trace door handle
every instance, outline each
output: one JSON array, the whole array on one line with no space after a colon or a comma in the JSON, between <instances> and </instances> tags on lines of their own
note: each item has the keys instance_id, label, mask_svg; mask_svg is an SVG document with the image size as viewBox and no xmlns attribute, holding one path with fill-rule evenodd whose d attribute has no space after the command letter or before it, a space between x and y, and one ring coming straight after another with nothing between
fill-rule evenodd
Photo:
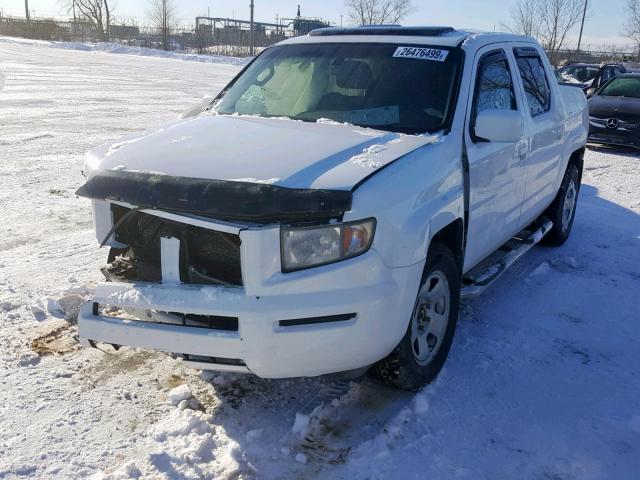
<instances>
[{"instance_id":1,"label":"door handle","mask_svg":"<svg viewBox=\"0 0 640 480\"><path fill-rule=\"evenodd\" d=\"M520 140L516 145L516 150L519 158L522 160L527 156L529 148L529 142L525 140Z\"/></svg>"}]
</instances>

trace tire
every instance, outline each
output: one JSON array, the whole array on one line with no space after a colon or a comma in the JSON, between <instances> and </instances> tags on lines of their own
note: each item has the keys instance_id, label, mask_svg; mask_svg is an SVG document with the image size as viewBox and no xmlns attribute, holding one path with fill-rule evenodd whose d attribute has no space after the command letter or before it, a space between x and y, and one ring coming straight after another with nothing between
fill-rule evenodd
<instances>
[{"instance_id":1,"label":"tire","mask_svg":"<svg viewBox=\"0 0 640 480\"><path fill-rule=\"evenodd\" d=\"M574 221L580 187L580 173L575 165L570 164L565 173L559 192L551 205L544 214L554 223L552 229L544 238L542 243L551 246L560 246L567 240L571 232L572 226Z\"/></svg>"},{"instance_id":2,"label":"tire","mask_svg":"<svg viewBox=\"0 0 640 480\"><path fill-rule=\"evenodd\" d=\"M420 390L436 377L444 364L449 352L454 335L458 316L460 291L460 274L454 257L450 250L441 244L435 244L430 247L425 268L412 315L405 335L393 352L375 365L375 371L381 380L400 389L412 391ZM439 321L434 321L437 317Z\"/></svg>"}]
</instances>

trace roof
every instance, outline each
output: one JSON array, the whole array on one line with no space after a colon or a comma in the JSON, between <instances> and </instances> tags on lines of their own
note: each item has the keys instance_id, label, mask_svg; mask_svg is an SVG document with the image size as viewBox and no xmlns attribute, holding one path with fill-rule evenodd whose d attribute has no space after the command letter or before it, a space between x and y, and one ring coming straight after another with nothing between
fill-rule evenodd
<instances>
[{"instance_id":1,"label":"roof","mask_svg":"<svg viewBox=\"0 0 640 480\"><path fill-rule=\"evenodd\" d=\"M442 36L446 34L450 34L455 32L454 27L438 26L427 26L405 27L397 25L372 25L368 26L352 27L345 28L339 27L332 27L317 29L310 32L310 36L358 35L388 35L411 36Z\"/></svg>"},{"instance_id":2,"label":"roof","mask_svg":"<svg viewBox=\"0 0 640 480\"><path fill-rule=\"evenodd\" d=\"M278 45L283 45L307 43L387 43L455 47L471 41L477 42L482 45L505 41L515 41L535 43L535 40L529 37L507 33L490 32L456 29L444 26L411 26L405 27L398 25L375 25L373 26L347 27L332 27L314 30L309 35L296 37L283 41Z\"/></svg>"}]
</instances>

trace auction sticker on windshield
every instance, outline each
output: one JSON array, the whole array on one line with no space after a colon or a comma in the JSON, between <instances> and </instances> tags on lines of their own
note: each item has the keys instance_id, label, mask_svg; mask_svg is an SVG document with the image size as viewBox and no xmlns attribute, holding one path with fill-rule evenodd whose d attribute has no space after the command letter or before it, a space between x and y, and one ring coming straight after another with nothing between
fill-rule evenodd
<instances>
[{"instance_id":1,"label":"auction sticker on windshield","mask_svg":"<svg viewBox=\"0 0 640 480\"><path fill-rule=\"evenodd\" d=\"M429 60L444 62L446 59L449 52L446 50L427 48L399 46L392 57L399 58L405 58Z\"/></svg>"}]
</instances>

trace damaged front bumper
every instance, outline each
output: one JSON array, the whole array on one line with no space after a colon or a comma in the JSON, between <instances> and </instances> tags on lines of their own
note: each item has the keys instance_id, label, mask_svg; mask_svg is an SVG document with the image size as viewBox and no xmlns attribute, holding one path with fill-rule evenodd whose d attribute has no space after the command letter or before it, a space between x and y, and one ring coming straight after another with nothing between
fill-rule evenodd
<instances>
[{"instance_id":1,"label":"damaged front bumper","mask_svg":"<svg viewBox=\"0 0 640 480\"><path fill-rule=\"evenodd\" d=\"M296 292L282 284L283 293L272 295L249 295L244 288L234 287L115 283L99 283L93 300L83 305L78 318L80 340L84 346L93 346L98 342L154 349L182 356L191 366L204 369L253 373L264 378L278 378L320 375L355 369L370 365L390 353L405 332L416 292L408 293L410 285L417 285L422 267L378 271L378 278L364 286L326 289L333 276L335 283L346 274L352 280L359 278L361 282L380 265L375 253L371 252L352 261L352 265L340 272L333 266L321 267L316 291ZM118 307L122 310L144 312L136 319L101 314L101 306ZM170 312L173 319L183 319L174 324L164 323L162 312ZM220 319L228 320L220 328ZM213 317L212 329L207 322Z\"/></svg>"},{"instance_id":2,"label":"damaged front bumper","mask_svg":"<svg viewBox=\"0 0 640 480\"><path fill-rule=\"evenodd\" d=\"M110 269L111 281L98 284L93 300L83 305L78 318L80 340L84 346L95 346L97 342L153 349L181 356L192 366L203 369L253 373L266 378L313 376L356 369L373 364L391 352L406 332L424 263L396 269L386 266L374 248L361 256L338 263L290 273L281 272L279 224L262 225L232 224L193 215L152 209L140 209L133 225L111 238L110 245L116 250L125 250L126 234L144 237L154 235L155 241L143 250L130 247L134 260L142 258L147 266L156 266L154 271L145 270L142 278L128 277L123 281ZM118 209L132 209L135 205L120 201L93 200L97 237L106 236L118 217ZM215 271L224 273L224 282L209 281ZM213 257L233 258L233 262L211 263Z\"/></svg>"}]
</instances>

